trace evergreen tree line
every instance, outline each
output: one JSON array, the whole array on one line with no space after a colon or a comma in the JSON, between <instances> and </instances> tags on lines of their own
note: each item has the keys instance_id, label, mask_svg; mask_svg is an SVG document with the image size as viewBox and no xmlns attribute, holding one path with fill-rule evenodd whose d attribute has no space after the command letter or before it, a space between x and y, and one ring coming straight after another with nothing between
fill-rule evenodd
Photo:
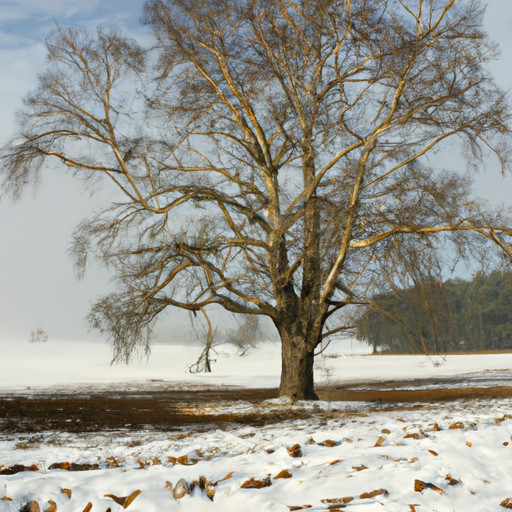
<instances>
[{"instance_id":1,"label":"evergreen tree line","mask_svg":"<svg viewBox=\"0 0 512 512\"><path fill-rule=\"evenodd\" d=\"M356 321L356 325L358 338L372 344L374 351L395 352L420 352L435 353L453 351L472 351L512 349L512 271L495 271L487 273L479 272L473 275L472 280L452 279L445 282L430 278L420 282L409 288L382 294L375 296L371 305Z\"/></svg>"}]
</instances>

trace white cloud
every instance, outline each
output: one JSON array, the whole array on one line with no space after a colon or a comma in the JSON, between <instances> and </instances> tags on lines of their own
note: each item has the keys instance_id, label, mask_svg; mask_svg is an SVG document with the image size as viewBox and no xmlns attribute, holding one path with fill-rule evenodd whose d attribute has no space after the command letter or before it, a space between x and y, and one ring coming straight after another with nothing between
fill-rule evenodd
<instances>
[{"instance_id":1,"label":"white cloud","mask_svg":"<svg viewBox=\"0 0 512 512\"><path fill-rule=\"evenodd\" d=\"M78 14L85 16L90 15L100 4L100 0L89 0L85 2L82 0L47 0L43 2L39 0L18 0L14 1L3 1L0 5L0 18L6 22L23 20L29 18L43 20L55 17L61 19L69 18Z\"/></svg>"},{"instance_id":2,"label":"white cloud","mask_svg":"<svg viewBox=\"0 0 512 512\"><path fill-rule=\"evenodd\" d=\"M144 31L138 22L142 10L143 0L113 0L103 3L98 0L47 0L43 2L39 0L10 0L0 2L0 68L2 72L2 80L0 80L0 114L2 121L0 125L0 147L13 130L14 112L21 107L23 98L37 86L37 74L44 70L46 54L45 39L48 33L59 23L87 26L92 29L103 22L114 21L128 28L131 35L136 34L137 30Z\"/></svg>"}]
</instances>

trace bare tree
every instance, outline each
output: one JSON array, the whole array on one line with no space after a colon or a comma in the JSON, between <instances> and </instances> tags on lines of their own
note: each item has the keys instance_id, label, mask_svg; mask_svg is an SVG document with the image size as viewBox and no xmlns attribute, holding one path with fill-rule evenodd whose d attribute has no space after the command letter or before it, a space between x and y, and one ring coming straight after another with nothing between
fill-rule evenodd
<instances>
[{"instance_id":1,"label":"bare tree","mask_svg":"<svg viewBox=\"0 0 512 512\"><path fill-rule=\"evenodd\" d=\"M238 350L238 355L245 356L259 345L262 340L264 334L260 325L260 317L253 315L245 315L238 321L236 327L227 331L226 336L226 342L235 346Z\"/></svg>"},{"instance_id":2,"label":"bare tree","mask_svg":"<svg viewBox=\"0 0 512 512\"><path fill-rule=\"evenodd\" d=\"M215 351L214 346L217 334L217 327L214 327L209 315L204 308L201 308L201 320L196 320L195 310L192 314L192 326L196 337L204 346L202 351L196 362L189 366L189 371L192 373L196 373L201 372L210 373L212 370L211 366L212 362L212 352Z\"/></svg>"},{"instance_id":3,"label":"bare tree","mask_svg":"<svg viewBox=\"0 0 512 512\"><path fill-rule=\"evenodd\" d=\"M3 151L3 182L15 195L35 179L44 162L60 162L82 177L101 176L124 196L76 230L74 253L83 269L90 249L116 271L120 291L97 302L89 319L112 338L116 357L127 358L138 344L148 345L154 320L169 305L197 312L214 303L233 313L270 316L283 344L280 395L314 399L313 364L315 346L345 326L334 322L346 306L368 302L366 291L404 243L436 255L452 242L462 254L477 238L512 255L508 219L486 214L470 197L470 175L437 169L427 157L438 149L460 147L475 168L491 156L505 169L510 114L504 97L485 68L498 52L482 29L484 9L478 0L150 0L145 5L145 21L154 30L155 44L147 51L123 35L100 28L95 36L73 28L59 28L48 39L49 63L37 89L27 100L20 133Z\"/></svg>"},{"instance_id":4,"label":"bare tree","mask_svg":"<svg viewBox=\"0 0 512 512\"><path fill-rule=\"evenodd\" d=\"M48 341L48 335L46 331L41 329L38 329L30 332L29 343L44 343Z\"/></svg>"}]
</instances>

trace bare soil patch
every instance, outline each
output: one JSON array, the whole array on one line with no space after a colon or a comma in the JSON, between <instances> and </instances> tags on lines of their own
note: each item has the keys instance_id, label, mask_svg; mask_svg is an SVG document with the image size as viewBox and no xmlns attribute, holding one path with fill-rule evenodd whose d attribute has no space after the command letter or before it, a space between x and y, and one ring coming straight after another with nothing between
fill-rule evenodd
<instances>
[{"instance_id":1,"label":"bare soil patch","mask_svg":"<svg viewBox=\"0 0 512 512\"><path fill-rule=\"evenodd\" d=\"M278 396L278 389L250 389L214 388L216 389L152 391L101 393L88 396L68 394L20 396L16 395L0 396L0 433L56 431L77 432L89 432L122 429L141 429L174 430L191 425L208 427L238 423L254 425L273 423L319 413L312 408L308 410L286 407L265 411L265 407L256 407L251 411L241 414L234 412L219 413L219 408L243 401L256 405ZM507 398L512 397L512 386L470 387L445 386L434 389L399 389L406 384L393 382L365 389L327 387L319 388L318 393L321 400L338 401L360 401L368 403L368 411L372 410L376 403L389 403L390 407L411 406L415 403L454 400Z\"/></svg>"},{"instance_id":2,"label":"bare soil patch","mask_svg":"<svg viewBox=\"0 0 512 512\"><path fill-rule=\"evenodd\" d=\"M467 399L484 399L507 398L512 397L512 386L495 386L493 387L453 387L429 389L348 389L331 390L325 389L323 395L324 399L332 401L365 401L372 402L377 401L389 403L432 402Z\"/></svg>"}]
</instances>

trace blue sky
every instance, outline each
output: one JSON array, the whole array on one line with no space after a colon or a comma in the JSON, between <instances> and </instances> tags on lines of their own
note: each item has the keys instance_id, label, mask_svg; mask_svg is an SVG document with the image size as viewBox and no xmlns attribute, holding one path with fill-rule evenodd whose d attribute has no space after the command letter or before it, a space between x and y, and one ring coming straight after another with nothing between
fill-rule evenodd
<instances>
[{"instance_id":1,"label":"blue sky","mask_svg":"<svg viewBox=\"0 0 512 512\"><path fill-rule=\"evenodd\" d=\"M28 339L31 330L45 328L51 338L70 339L96 338L96 334L88 332L85 317L96 298L109 289L108 275L104 269L94 268L81 283L74 280L72 264L67 254L72 232L81 219L89 216L95 207L95 200L70 177L61 174L45 177L37 190L27 192L21 200L15 203L9 200L0 201L0 340L7 338ZM44 39L57 24L94 27L101 23L114 23L125 28L133 37L148 38L148 29L139 24L143 0L0 0L0 145L6 142L14 128L15 111L22 107L22 99L36 84L37 73L44 69L45 61ZM501 88L512 91L512 0L489 0L486 22L487 32L501 45L502 58L491 66ZM500 178L497 168L490 168L487 173L477 178L476 190L483 196L490 197L498 204L505 202L511 205L512 180ZM175 324L172 330L180 336L188 332L188 327L177 328Z\"/></svg>"},{"instance_id":2,"label":"blue sky","mask_svg":"<svg viewBox=\"0 0 512 512\"><path fill-rule=\"evenodd\" d=\"M70 177L60 174L55 176L45 176L36 190L30 190L16 203L5 199L0 202L0 237L2 249L0 253L0 340L8 338L28 339L31 330L42 328L48 331L50 338L65 339L82 339L95 338L97 333L89 332L84 318L95 299L109 289L109 277L106 271L94 267L83 281L77 282L74 278L72 263L67 253L73 230L82 218L90 216L97 204L89 193ZM22 98L36 86L37 74L45 68L45 37L58 24L94 28L101 23L112 23L122 27L131 34L141 38L147 37L148 29L139 23L144 0L18 0L10 1L0 0L0 145L5 143L14 129L15 112L22 107Z\"/></svg>"}]
</instances>

